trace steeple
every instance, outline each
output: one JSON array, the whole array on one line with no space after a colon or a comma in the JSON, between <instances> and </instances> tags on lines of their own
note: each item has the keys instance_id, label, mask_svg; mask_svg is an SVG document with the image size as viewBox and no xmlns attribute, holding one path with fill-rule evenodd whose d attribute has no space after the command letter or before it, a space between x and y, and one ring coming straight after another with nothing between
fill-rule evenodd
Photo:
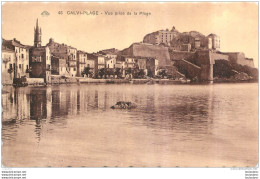
<instances>
[{"instance_id":1,"label":"steeple","mask_svg":"<svg viewBox=\"0 0 260 179\"><path fill-rule=\"evenodd\" d=\"M41 47L41 28L39 28L38 23L38 19L37 17L36 23L36 27L34 29L34 47Z\"/></svg>"}]
</instances>

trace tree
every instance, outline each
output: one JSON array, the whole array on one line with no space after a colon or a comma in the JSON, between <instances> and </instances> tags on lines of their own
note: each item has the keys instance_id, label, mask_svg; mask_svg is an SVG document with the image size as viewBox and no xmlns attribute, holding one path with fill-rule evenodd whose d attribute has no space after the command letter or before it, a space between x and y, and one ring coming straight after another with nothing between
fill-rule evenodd
<instances>
[{"instance_id":1,"label":"tree","mask_svg":"<svg viewBox=\"0 0 260 179\"><path fill-rule=\"evenodd\" d=\"M135 68L134 70L133 68L133 77L136 78L144 78L145 73L143 69L139 69Z\"/></svg>"},{"instance_id":2,"label":"tree","mask_svg":"<svg viewBox=\"0 0 260 179\"><path fill-rule=\"evenodd\" d=\"M140 78L144 78L145 73L144 70L145 69L140 69L138 75Z\"/></svg>"},{"instance_id":3,"label":"tree","mask_svg":"<svg viewBox=\"0 0 260 179\"><path fill-rule=\"evenodd\" d=\"M82 73L82 76L86 75L87 76L91 75L93 73L90 71L90 67L85 67Z\"/></svg>"},{"instance_id":4,"label":"tree","mask_svg":"<svg viewBox=\"0 0 260 179\"><path fill-rule=\"evenodd\" d=\"M162 76L163 79L166 75L167 76L166 70L164 69L163 69L159 71L159 75Z\"/></svg>"},{"instance_id":5,"label":"tree","mask_svg":"<svg viewBox=\"0 0 260 179\"><path fill-rule=\"evenodd\" d=\"M127 68L125 71L126 75L128 75L132 74L132 68Z\"/></svg>"},{"instance_id":6,"label":"tree","mask_svg":"<svg viewBox=\"0 0 260 179\"><path fill-rule=\"evenodd\" d=\"M115 69L113 68L106 68L105 71L105 78L107 78L107 75L109 77L113 76L114 78L115 73Z\"/></svg>"},{"instance_id":7,"label":"tree","mask_svg":"<svg viewBox=\"0 0 260 179\"><path fill-rule=\"evenodd\" d=\"M121 68L116 68L115 71L115 75L118 77L116 78L121 78L122 76Z\"/></svg>"},{"instance_id":8,"label":"tree","mask_svg":"<svg viewBox=\"0 0 260 179\"><path fill-rule=\"evenodd\" d=\"M101 77L99 78L103 78L103 77L106 73L105 74L105 70L106 69L102 68L100 70L99 68L98 75Z\"/></svg>"}]
</instances>

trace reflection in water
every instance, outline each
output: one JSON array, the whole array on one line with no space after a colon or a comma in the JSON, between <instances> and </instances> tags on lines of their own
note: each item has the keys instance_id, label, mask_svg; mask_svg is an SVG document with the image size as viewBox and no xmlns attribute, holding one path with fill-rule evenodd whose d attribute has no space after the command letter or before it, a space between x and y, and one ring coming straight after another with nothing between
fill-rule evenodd
<instances>
[{"instance_id":1,"label":"reflection in water","mask_svg":"<svg viewBox=\"0 0 260 179\"><path fill-rule=\"evenodd\" d=\"M21 123L25 119L29 119L35 121L35 133L37 138L40 138L41 134L41 129L46 122L53 124L66 125L66 120L68 116L74 116L80 114L81 112L95 110L105 110L110 106L106 103L109 98L107 92L95 90L96 91L81 91L80 89L74 90L64 90L63 87L56 86L52 88L50 87L38 87L18 88L6 87L12 91L3 94L2 105L4 109L3 116L3 126L10 124L16 124L16 120ZM3 133L3 140L7 136Z\"/></svg>"},{"instance_id":2,"label":"reflection in water","mask_svg":"<svg viewBox=\"0 0 260 179\"><path fill-rule=\"evenodd\" d=\"M2 139L4 142L9 141L17 145L23 142L18 140L21 138L27 142L31 131L33 130L36 143L40 143L42 138L47 138L48 134L53 134L51 139L55 143L68 140L78 132L81 133L72 139L83 145L92 134L99 135L106 137L102 132L107 131L113 143L118 140L118 145L114 150L120 150L114 153L122 152L126 150L135 153L141 152L135 149L140 147L151 152L146 146L148 145L156 151L164 147L161 154L157 151L153 155L160 154L159 159L163 155L168 155L173 156L177 153L183 152L190 155L192 153L190 148L194 147L194 152L203 152L204 148L200 148L200 146L208 146L206 155L215 155L219 157L234 158L235 154L228 152L220 156L214 152L216 148L212 148L211 142L220 141L225 143L213 144L218 148L227 145L236 138L236 132L242 129L252 136L257 138L257 128L255 124L257 119L257 100L253 100L257 94L257 85L251 84L242 84L244 87L233 85L232 87L219 85L197 85L193 86L187 85L84 85L80 86L76 85L66 86L67 85L44 87L30 87L22 88L4 87L2 94ZM97 138L92 144L94 154L99 153L101 149L106 151L102 155L111 157L111 153L108 147L111 142L105 142L109 139L102 139ZM135 102L139 106L134 110L113 110L109 107L122 100ZM254 154L252 159L244 158L239 160L255 161L256 154ZM109 160L96 159L94 160L102 160L94 166L101 166L103 160L113 162ZM118 159L124 167L125 157ZM145 164L148 166L160 165L160 161L155 164L151 163ZM123 144L129 147L121 151L120 149ZM248 141L245 136L240 136L240 140ZM85 153L86 149L82 152L80 148L76 153ZM246 89L250 92L243 96ZM236 115L233 113L238 111L243 111ZM28 148L33 147L33 140ZM236 121L232 121L232 117L236 117ZM126 136L121 141L120 136ZM198 146L192 143L198 141ZM89 128L92 124L96 128ZM247 127L244 126L246 119L247 123ZM184 166L190 166L187 162ZM52 148L46 149L51 152ZM248 122L249 117L252 123ZM34 166L31 163L27 166ZM133 129L133 134L129 133ZM140 134L136 139L136 134ZM20 135L28 136L24 138ZM141 157L146 157L143 153ZM256 146L253 140L253 146ZM63 166L58 164L55 166ZM232 133L225 133L227 131Z\"/></svg>"},{"instance_id":3,"label":"reflection in water","mask_svg":"<svg viewBox=\"0 0 260 179\"><path fill-rule=\"evenodd\" d=\"M36 123L35 128L35 132L38 139L40 140L42 124L41 123L42 120L46 120L47 116L47 103L46 92L45 90L41 90L35 89L37 90L32 89L30 93L30 118L31 120L35 120Z\"/></svg>"}]
</instances>

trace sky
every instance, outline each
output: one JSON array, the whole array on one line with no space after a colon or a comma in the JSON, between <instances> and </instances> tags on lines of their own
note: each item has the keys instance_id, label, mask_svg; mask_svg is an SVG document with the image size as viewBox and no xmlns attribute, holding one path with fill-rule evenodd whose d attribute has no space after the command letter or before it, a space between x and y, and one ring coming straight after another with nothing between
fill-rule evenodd
<instances>
[{"instance_id":1,"label":"sky","mask_svg":"<svg viewBox=\"0 0 260 179\"><path fill-rule=\"evenodd\" d=\"M246 57L253 58L255 66L258 66L258 3L236 2L223 3L225 2L212 3L200 2L201 3L179 2L157 3L152 2L140 3L127 2L122 3L114 2L104 3L66 2L51 2L47 3L35 2L7 2L2 5L2 37L6 39L11 39L15 38L25 45L33 45L34 37L34 29L37 17L42 31L42 45L46 45L51 37L57 42L66 44L75 47L79 50L83 50L87 52L96 52L103 49L114 48L121 50L128 47L135 42L141 42L146 34L159 30L168 28L170 31L173 26L180 32L197 31L205 35L214 33L220 36L220 50L224 52L244 52ZM78 11L83 12L98 11L98 15L72 15L72 13ZM46 11L50 14L46 16L41 15L42 11ZM112 12L112 15L107 15L106 12ZM121 15L115 15L116 12L121 12ZM127 14L128 11L132 14ZM138 13L135 16L134 12Z\"/></svg>"}]
</instances>

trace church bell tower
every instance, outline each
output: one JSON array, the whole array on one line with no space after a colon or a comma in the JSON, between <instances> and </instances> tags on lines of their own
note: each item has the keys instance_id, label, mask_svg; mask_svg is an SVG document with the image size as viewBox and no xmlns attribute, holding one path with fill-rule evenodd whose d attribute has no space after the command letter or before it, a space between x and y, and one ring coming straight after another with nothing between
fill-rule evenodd
<instances>
[{"instance_id":1,"label":"church bell tower","mask_svg":"<svg viewBox=\"0 0 260 179\"><path fill-rule=\"evenodd\" d=\"M36 22L36 27L34 29L34 47L41 47L41 28L39 28L38 23L38 18Z\"/></svg>"}]
</instances>

